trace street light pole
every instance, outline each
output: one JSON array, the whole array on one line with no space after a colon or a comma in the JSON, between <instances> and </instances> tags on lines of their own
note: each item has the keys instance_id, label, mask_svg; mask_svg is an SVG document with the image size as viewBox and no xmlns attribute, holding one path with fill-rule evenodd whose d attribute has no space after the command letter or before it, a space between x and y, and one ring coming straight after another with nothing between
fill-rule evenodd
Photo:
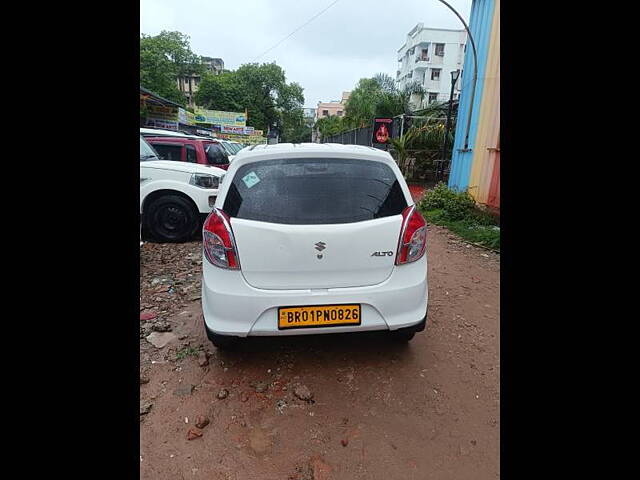
<instances>
[{"instance_id":1,"label":"street light pole","mask_svg":"<svg viewBox=\"0 0 640 480\"><path fill-rule=\"evenodd\" d=\"M475 93L477 80L477 72L478 68L477 63L477 53L475 43L473 37L467 24L459 13L445 0L438 0L450 9L460 20L464 26L472 46L474 65L474 70L472 84L471 96L468 116L463 150L468 151L470 150L468 146L470 129L472 116L475 97Z\"/></svg>"},{"instance_id":2,"label":"street light pole","mask_svg":"<svg viewBox=\"0 0 640 480\"><path fill-rule=\"evenodd\" d=\"M438 171L436 181L440 180L444 174L445 163L447 160L447 151L450 127L451 123L451 119L453 99L455 85L460 73L459 69L451 72L451 88L447 116L446 124L443 143L441 160Z\"/></svg>"}]
</instances>

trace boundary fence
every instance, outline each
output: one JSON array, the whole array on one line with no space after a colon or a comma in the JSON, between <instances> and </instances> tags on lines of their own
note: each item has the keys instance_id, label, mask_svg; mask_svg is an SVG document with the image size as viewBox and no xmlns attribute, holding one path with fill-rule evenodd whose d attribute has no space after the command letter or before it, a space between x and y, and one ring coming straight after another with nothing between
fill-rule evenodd
<instances>
[{"instance_id":1,"label":"boundary fence","mask_svg":"<svg viewBox=\"0 0 640 480\"><path fill-rule=\"evenodd\" d=\"M398 162L399 156L392 144L378 144L372 142L373 126L368 126L349 130L333 135L321 138L321 143L332 143L368 146L389 151L398 164L407 181L435 184L436 171L441 161L442 152L441 148L433 149L411 149L406 151L407 156L404 162ZM420 116L402 116L393 117L391 138L396 139L406 132L413 126L420 126L428 122L445 122L447 118ZM446 167L444 181L448 178L448 166ZM452 117L452 122L455 126L455 117ZM451 131L456 131L454 126Z\"/></svg>"}]
</instances>

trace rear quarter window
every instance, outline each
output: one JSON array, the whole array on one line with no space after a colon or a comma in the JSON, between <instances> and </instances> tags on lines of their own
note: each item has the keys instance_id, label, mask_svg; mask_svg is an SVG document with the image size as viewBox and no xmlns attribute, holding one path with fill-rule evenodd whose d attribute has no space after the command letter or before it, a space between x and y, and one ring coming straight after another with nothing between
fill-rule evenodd
<instances>
[{"instance_id":1,"label":"rear quarter window","mask_svg":"<svg viewBox=\"0 0 640 480\"><path fill-rule=\"evenodd\" d=\"M289 159L261 161L245 165L239 168L230 184L223 206L224 211L231 217L282 224L332 224L357 222L401 214L407 203L400 184L392 168L380 162L352 159L315 159Z\"/></svg>"}]
</instances>

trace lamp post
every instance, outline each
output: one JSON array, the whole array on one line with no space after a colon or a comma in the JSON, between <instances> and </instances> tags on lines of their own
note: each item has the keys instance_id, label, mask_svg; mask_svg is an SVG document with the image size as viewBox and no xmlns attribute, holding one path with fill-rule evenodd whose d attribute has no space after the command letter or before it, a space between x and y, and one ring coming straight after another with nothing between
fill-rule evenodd
<instances>
[{"instance_id":1,"label":"lamp post","mask_svg":"<svg viewBox=\"0 0 640 480\"><path fill-rule=\"evenodd\" d=\"M455 70L450 72L451 74L451 88L447 115L446 128L445 128L441 160L438 171L436 177L436 181L440 180L444 174L445 163L447 158L447 154L448 140L451 122L451 118L453 99L455 85L458 79L461 70Z\"/></svg>"},{"instance_id":2,"label":"lamp post","mask_svg":"<svg viewBox=\"0 0 640 480\"><path fill-rule=\"evenodd\" d=\"M474 104L477 79L477 72L478 68L477 63L477 53L474 39L467 24L459 13L445 0L437 0L439 1L450 9L460 20L464 26L472 46L473 60L473 75L471 87L472 87L471 92L465 137L464 138L464 147L460 151L470 151L469 144L469 138L471 122Z\"/></svg>"}]
</instances>

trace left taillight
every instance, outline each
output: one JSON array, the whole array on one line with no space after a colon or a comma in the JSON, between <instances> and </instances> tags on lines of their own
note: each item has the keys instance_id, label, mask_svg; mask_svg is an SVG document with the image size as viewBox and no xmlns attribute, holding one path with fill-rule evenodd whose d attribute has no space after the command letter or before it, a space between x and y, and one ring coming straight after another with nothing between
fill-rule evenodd
<instances>
[{"instance_id":1,"label":"left taillight","mask_svg":"<svg viewBox=\"0 0 640 480\"><path fill-rule=\"evenodd\" d=\"M396 259L396 265L399 265L413 262L419 259L424 255L426 248L426 222L414 204L408 207L402 212L403 220Z\"/></svg>"},{"instance_id":2,"label":"left taillight","mask_svg":"<svg viewBox=\"0 0 640 480\"><path fill-rule=\"evenodd\" d=\"M206 259L213 265L221 268L230 269L240 269L240 265L235 242L228 215L224 211L214 208L211 213L207 218L203 226L203 248Z\"/></svg>"}]
</instances>

